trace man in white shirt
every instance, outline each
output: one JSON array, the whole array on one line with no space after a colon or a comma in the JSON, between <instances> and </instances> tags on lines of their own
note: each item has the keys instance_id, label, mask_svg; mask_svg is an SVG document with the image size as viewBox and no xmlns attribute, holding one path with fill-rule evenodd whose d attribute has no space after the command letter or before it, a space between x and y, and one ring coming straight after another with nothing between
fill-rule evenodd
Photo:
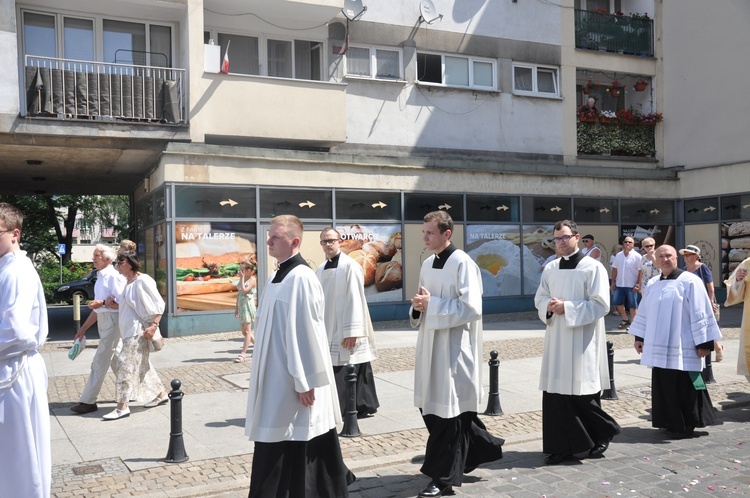
<instances>
[{"instance_id":1,"label":"man in white shirt","mask_svg":"<svg viewBox=\"0 0 750 498\"><path fill-rule=\"evenodd\" d=\"M71 407L71 411L80 414L95 412L98 408L96 402L107 372L110 367L115 375L117 359L121 345L121 339L119 327L119 314L117 309L112 309L105 306L105 300L110 296L114 297L121 294L126 284L126 278L118 272L112 264L116 254L114 250L102 244L96 244L92 258L95 267L98 271L97 279L94 288L94 299L87 304L92 311L73 339L80 339L93 324L97 322L100 340L91 365L91 372L78 404Z\"/></svg>"},{"instance_id":2,"label":"man in white shirt","mask_svg":"<svg viewBox=\"0 0 750 498\"><path fill-rule=\"evenodd\" d=\"M593 235L588 234L583 236L581 240L584 247L581 250L584 256L588 256L593 258L601 263L601 251L595 244Z\"/></svg>"},{"instance_id":3,"label":"man in white shirt","mask_svg":"<svg viewBox=\"0 0 750 498\"><path fill-rule=\"evenodd\" d=\"M612 267L612 277L611 290L614 292L612 304L616 307L622 318L622 322L618 326L619 329L627 329L637 313L637 306L636 293L640 291L641 277L641 267L642 257L638 252L634 250L634 239L631 237L625 237L623 244L623 250L615 256L614 263ZM627 303L631 313L631 319L628 319L624 304Z\"/></svg>"}]
</instances>

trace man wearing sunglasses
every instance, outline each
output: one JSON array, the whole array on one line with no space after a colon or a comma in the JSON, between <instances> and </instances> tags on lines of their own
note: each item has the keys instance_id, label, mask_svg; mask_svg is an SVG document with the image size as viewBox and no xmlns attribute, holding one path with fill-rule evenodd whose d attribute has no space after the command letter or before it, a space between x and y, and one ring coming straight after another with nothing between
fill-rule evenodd
<instances>
[{"instance_id":1,"label":"man wearing sunglasses","mask_svg":"<svg viewBox=\"0 0 750 498\"><path fill-rule=\"evenodd\" d=\"M635 318L637 310L636 292L640 292L641 282L641 268L642 256L636 251L634 251L634 238L627 236L623 242L623 250L616 255L612 269L612 278L611 289L614 293L613 298L613 303L623 319L617 328L627 330L631 322L627 315L625 308L625 303L627 302L632 318Z\"/></svg>"}]
</instances>

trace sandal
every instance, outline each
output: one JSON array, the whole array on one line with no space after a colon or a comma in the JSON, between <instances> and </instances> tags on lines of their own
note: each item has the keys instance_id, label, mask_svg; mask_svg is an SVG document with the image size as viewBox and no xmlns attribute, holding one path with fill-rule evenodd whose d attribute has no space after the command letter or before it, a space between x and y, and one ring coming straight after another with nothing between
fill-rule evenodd
<instances>
[{"instance_id":1,"label":"sandal","mask_svg":"<svg viewBox=\"0 0 750 498\"><path fill-rule=\"evenodd\" d=\"M241 363L246 361L246 357L244 354L240 354L235 358L234 362L237 363Z\"/></svg>"},{"instance_id":2,"label":"sandal","mask_svg":"<svg viewBox=\"0 0 750 498\"><path fill-rule=\"evenodd\" d=\"M722 361L724 356L724 346L720 344L718 344L716 349L715 352L715 359L714 361L718 363Z\"/></svg>"},{"instance_id":3,"label":"sandal","mask_svg":"<svg viewBox=\"0 0 750 498\"><path fill-rule=\"evenodd\" d=\"M629 329L630 321L624 320L618 325L618 329L623 329L627 330Z\"/></svg>"}]
</instances>

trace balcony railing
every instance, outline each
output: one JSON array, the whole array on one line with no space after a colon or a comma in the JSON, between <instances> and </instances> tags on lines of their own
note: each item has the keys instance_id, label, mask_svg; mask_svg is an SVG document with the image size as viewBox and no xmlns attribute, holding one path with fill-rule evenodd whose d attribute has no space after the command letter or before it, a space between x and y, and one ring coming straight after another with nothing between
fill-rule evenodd
<instances>
[{"instance_id":1,"label":"balcony railing","mask_svg":"<svg viewBox=\"0 0 750 498\"><path fill-rule=\"evenodd\" d=\"M27 115L67 119L93 119L119 121L176 124L188 123L185 108L185 70L161 67L97 62L32 56L26 55L25 60L25 78L24 85L26 101L25 107Z\"/></svg>"},{"instance_id":2,"label":"balcony railing","mask_svg":"<svg viewBox=\"0 0 750 498\"><path fill-rule=\"evenodd\" d=\"M614 124L595 122L586 122L578 121L577 126L577 149L579 155L592 155L638 157L654 157L656 152L655 143L655 125L636 125Z\"/></svg>"},{"instance_id":3,"label":"balcony railing","mask_svg":"<svg viewBox=\"0 0 750 498\"><path fill-rule=\"evenodd\" d=\"M643 56L653 56L653 20L649 19L635 18L623 15L614 15L588 11L575 10L575 32L577 48Z\"/></svg>"}]
</instances>

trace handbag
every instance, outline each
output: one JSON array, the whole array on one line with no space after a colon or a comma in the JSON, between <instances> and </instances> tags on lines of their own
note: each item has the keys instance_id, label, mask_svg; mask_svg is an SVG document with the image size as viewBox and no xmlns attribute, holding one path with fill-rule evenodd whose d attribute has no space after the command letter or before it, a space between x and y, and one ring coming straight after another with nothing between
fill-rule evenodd
<instances>
[{"instance_id":1,"label":"handbag","mask_svg":"<svg viewBox=\"0 0 750 498\"><path fill-rule=\"evenodd\" d=\"M68 357L70 360L74 360L82 353L86 346L86 338L84 334L80 339L76 339L73 345L70 349L68 353Z\"/></svg>"},{"instance_id":2,"label":"handbag","mask_svg":"<svg viewBox=\"0 0 750 498\"><path fill-rule=\"evenodd\" d=\"M153 336L149 341L148 347L150 352L154 352L159 351L163 348L165 341L161 334L160 330L157 325L156 331Z\"/></svg>"}]
</instances>

